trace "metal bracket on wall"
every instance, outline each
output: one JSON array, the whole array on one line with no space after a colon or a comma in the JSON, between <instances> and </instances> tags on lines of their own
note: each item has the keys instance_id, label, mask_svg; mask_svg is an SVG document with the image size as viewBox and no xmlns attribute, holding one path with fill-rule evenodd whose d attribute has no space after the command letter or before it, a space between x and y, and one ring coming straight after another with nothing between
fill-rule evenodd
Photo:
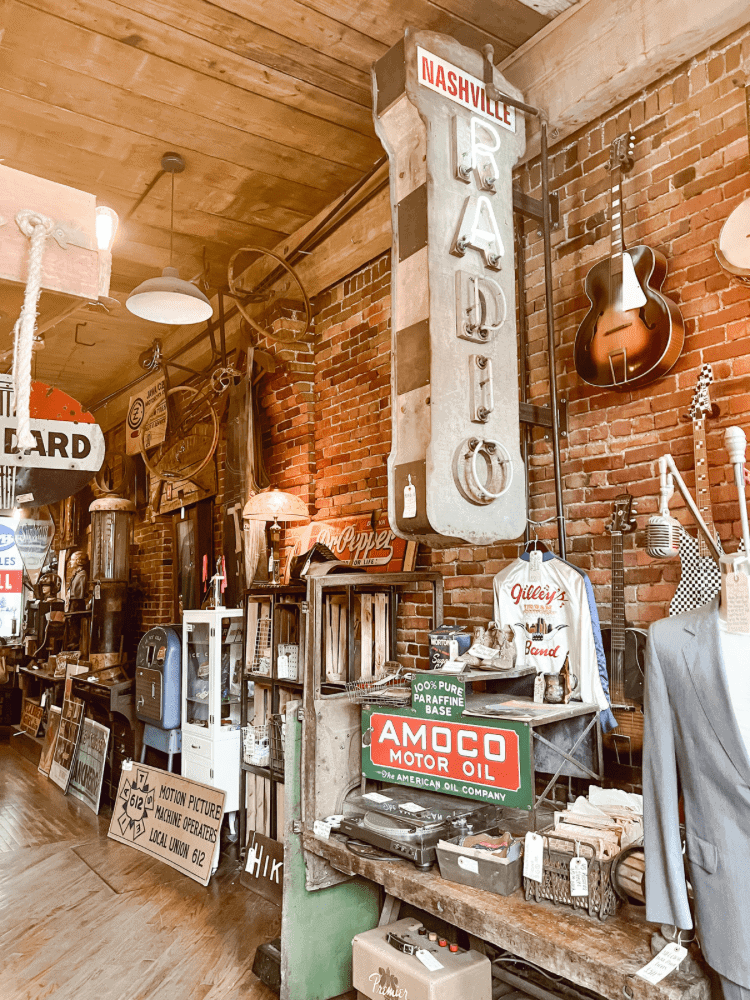
<instances>
[{"instance_id":1,"label":"metal bracket on wall","mask_svg":"<svg viewBox=\"0 0 750 1000\"><path fill-rule=\"evenodd\" d=\"M541 199L535 199L527 195L518 188L513 187L513 209L541 223L543 219L543 203ZM559 230L560 219L559 196L555 193L550 193L549 198L550 225L552 230Z\"/></svg>"},{"instance_id":2,"label":"metal bracket on wall","mask_svg":"<svg viewBox=\"0 0 750 1000\"><path fill-rule=\"evenodd\" d=\"M524 401L519 404L521 422L535 426L551 429L553 425L551 412L549 407L538 406ZM561 438L566 439L568 435L568 402L566 396L558 399L558 425Z\"/></svg>"}]
</instances>

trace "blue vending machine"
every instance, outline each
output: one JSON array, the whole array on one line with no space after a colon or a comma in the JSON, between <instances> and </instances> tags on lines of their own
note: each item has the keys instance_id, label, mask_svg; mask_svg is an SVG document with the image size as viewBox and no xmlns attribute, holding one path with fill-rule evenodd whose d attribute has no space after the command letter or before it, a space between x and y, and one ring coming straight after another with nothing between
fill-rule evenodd
<instances>
[{"instance_id":1,"label":"blue vending machine","mask_svg":"<svg viewBox=\"0 0 750 1000\"><path fill-rule=\"evenodd\" d=\"M145 725L141 755L141 763L145 761L146 747L150 746L168 754L168 771L172 770L173 754L181 752L181 643L179 635L172 627L159 626L149 630L141 639L138 647L136 663L136 715Z\"/></svg>"}]
</instances>

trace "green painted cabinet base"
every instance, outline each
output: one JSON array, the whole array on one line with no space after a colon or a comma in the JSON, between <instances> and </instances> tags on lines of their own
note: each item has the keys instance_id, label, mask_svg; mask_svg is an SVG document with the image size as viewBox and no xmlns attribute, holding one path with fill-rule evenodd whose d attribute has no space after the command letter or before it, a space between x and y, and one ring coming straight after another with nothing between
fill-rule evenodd
<instances>
[{"instance_id":1,"label":"green painted cabinet base","mask_svg":"<svg viewBox=\"0 0 750 1000\"><path fill-rule=\"evenodd\" d=\"M352 989L352 939L356 934L377 926L380 912L380 887L368 880L359 878L328 888L310 892L305 888L305 868L300 835L292 832L293 823L301 818L300 760L301 756L301 726L294 707L288 706L286 721L285 756L285 855L281 942L282 946L282 971L281 1000L328 1000Z\"/></svg>"}]
</instances>

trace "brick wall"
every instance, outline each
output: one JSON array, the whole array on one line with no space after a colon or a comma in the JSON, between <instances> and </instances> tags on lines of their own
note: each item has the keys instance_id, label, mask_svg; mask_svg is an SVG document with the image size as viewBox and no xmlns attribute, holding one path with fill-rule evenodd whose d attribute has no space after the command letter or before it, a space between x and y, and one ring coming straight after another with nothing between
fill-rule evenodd
<instances>
[{"instance_id":1,"label":"brick wall","mask_svg":"<svg viewBox=\"0 0 750 1000\"><path fill-rule=\"evenodd\" d=\"M642 625L665 615L679 575L679 562L650 561L642 544L644 522L657 507L657 458L668 447L693 487L691 426L681 419L690 401L700 363L712 362L716 381L711 396L721 406L721 417L709 423L708 442L715 517L723 539L737 531L737 512L721 442L724 428L735 421L748 429L750 374L747 334L750 289L729 282L712 252L724 220L750 189L743 89L732 83L743 56L750 55L750 29L697 57L552 149L552 189L560 195L562 222L553 239L553 274L559 391L569 398L570 435L561 452L570 559L590 573L605 621L609 599L609 539L604 530L614 496L627 489L639 500L639 532L626 540L626 600L629 620ZM387 506L386 458L390 447L390 267L386 254L318 296L314 303L314 342L304 351L270 342L264 345L280 365L260 382L265 458L272 484L303 496L316 519L371 510L384 517ZM636 132L635 167L624 183L624 228L629 245L643 242L665 253L670 268L664 291L679 303L688 331L683 355L668 377L641 390L620 394L587 387L574 372L572 342L588 306L583 284L587 271L609 248L607 160L611 141L630 127ZM446 581L446 619L478 624L492 616L492 577L519 552L517 542L419 553L418 567L439 569ZM545 405L548 395L542 240L529 222L525 239L531 399ZM167 530L159 524L138 526L136 569L142 581L158 572L159 589L150 595L144 626L162 612L171 553ZM542 521L554 513L550 443L535 429L530 464L531 516ZM431 612L423 597L412 595L402 608L410 618L400 652L406 657L425 657L424 632ZM540 162L534 161L518 172L518 182L531 195L540 196ZM686 522L683 503L673 500L672 512Z\"/></svg>"},{"instance_id":2,"label":"brick wall","mask_svg":"<svg viewBox=\"0 0 750 1000\"><path fill-rule=\"evenodd\" d=\"M658 507L657 456L669 448L692 489L692 429L682 418L691 399L700 363L711 362L716 378L711 397L721 406L721 417L709 422L708 443L715 518L723 539L736 532L738 514L721 441L724 428L735 421L748 429L750 362L746 337L750 290L730 282L717 263L713 249L724 221L750 188L743 90L733 82L742 57L750 54L750 32L745 29L657 82L552 150L552 189L560 195L562 223L553 238L553 274L559 391L569 398L570 435L561 452L569 557L591 574L604 620L609 616L609 536L604 532L614 496L627 489L638 499L638 533L625 541L627 616L642 626L665 615L680 572L679 561L655 562L646 555L642 537L646 520ZM311 502L315 517L386 509L386 459L389 448L389 273L387 255L319 296L315 304L314 419L306 442L313 447ZM624 393L605 392L583 384L573 367L573 341L588 307L583 281L591 265L609 251L609 148L614 138L630 128L636 133L635 168L624 180L624 219L627 244L645 243L665 253L670 271L663 291L678 302L686 323L686 341L682 356L669 376L641 390ZM418 567L439 569L445 577L447 619L470 623L486 621L492 614L492 577L518 553L517 542L420 552ZM544 405L548 392L542 241L535 224L527 223L525 241L531 399ZM530 464L531 516L541 521L555 514L550 443L535 429ZM413 618L400 653L418 658L427 654L420 631L426 626L430 608L418 597L404 605ZM284 470L284 444L272 427L278 392L264 396L269 422L268 446L274 468ZM539 197L542 178L538 159L518 172L518 180L526 192ZM687 524L683 502L673 500L672 512ZM554 536L552 527L540 530L541 536Z\"/></svg>"}]
</instances>

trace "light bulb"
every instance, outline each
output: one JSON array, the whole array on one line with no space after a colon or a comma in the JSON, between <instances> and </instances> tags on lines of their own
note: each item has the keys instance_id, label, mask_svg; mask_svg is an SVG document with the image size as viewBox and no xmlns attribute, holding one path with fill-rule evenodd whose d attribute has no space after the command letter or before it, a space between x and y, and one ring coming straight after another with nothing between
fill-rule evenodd
<instances>
[{"instance_id":1,"label":"light bulb","mask_svg":"<svg viewBox=\"0 0 750 1000\"><path fill-rule=\"evenodd\" d=\"M113 245L118 226L118 215L111 209L104 206L97 206L96 211L96 233L98 249L101 251L109 251Z\"/></svg>"}]
</instances>

